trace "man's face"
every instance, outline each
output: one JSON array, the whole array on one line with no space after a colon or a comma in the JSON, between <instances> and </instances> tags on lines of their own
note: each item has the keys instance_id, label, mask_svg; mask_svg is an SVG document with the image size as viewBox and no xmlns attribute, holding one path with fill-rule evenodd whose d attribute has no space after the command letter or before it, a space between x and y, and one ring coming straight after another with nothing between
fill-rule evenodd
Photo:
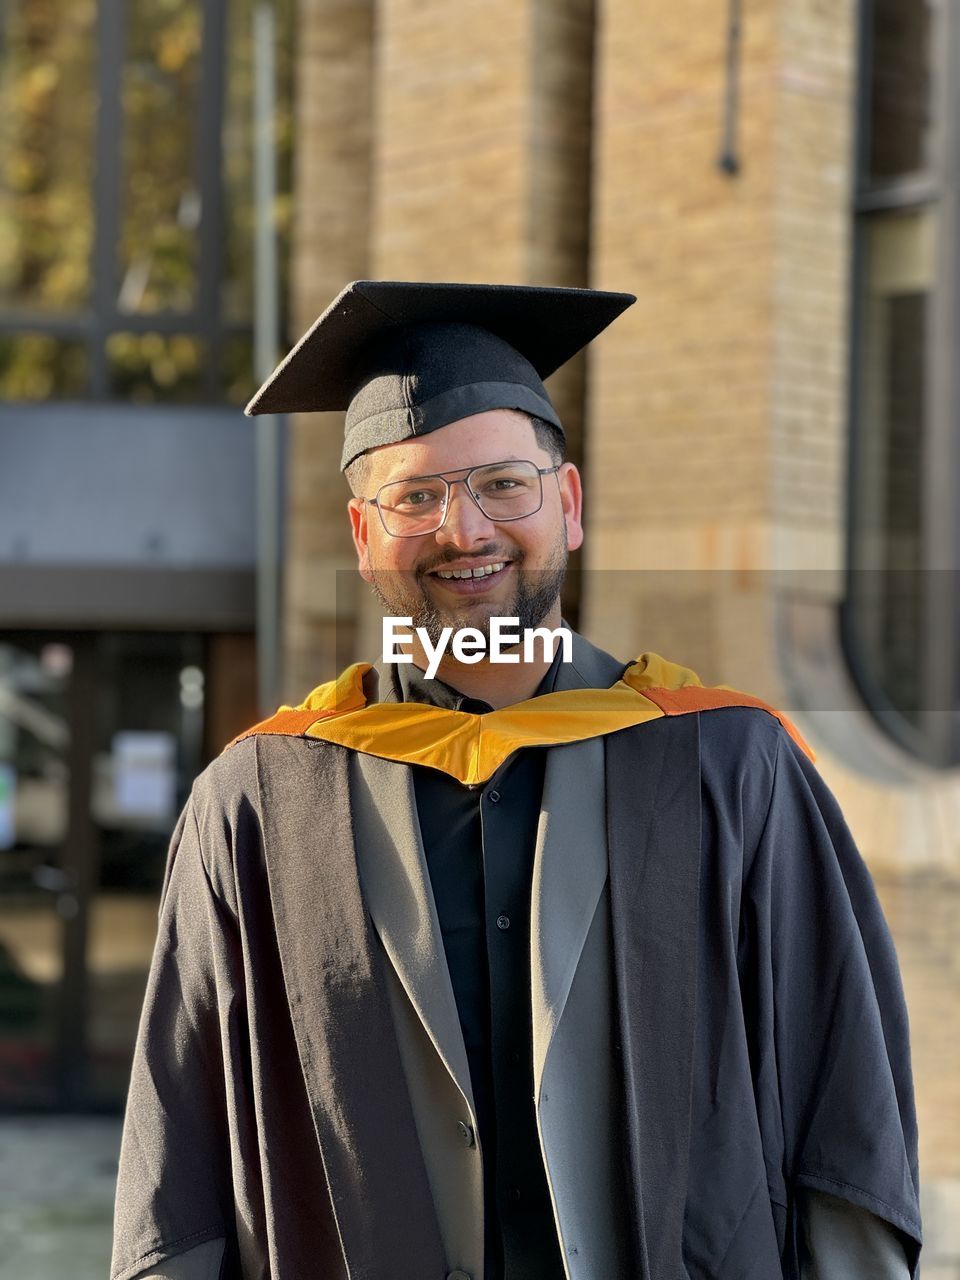
<instances>
[{"instance_id":1,"label":"man's face","mask_svg":"<svg viewBox=\"0 0 960 1280\"><path fill-rule=\"evenodd\" d=\"M460 482L452 485L445 523L436 532L410 537L388 536L374 507L356 497L348 505L361 576L374 587L388 615L412 617L414 627L424 626L434 645L443 627L476 627L486 635L491 616L518 617L520 628L559 624L559 596L569 552L582 544L580 477L574 465L565 462L556 474L543 476L543 502L539 511L517 520L496 523L481 511ZM382 484L407 478L454 471L476 465L525 458L540 467L551 467L552 459L537 443L532 423L514 410L491 410L450 424L424 436L381 447L368 453L369 473L364 496L371 499ZM440 572L502 566L481 578L441 578Z\"/></svg>"}]
</instances>

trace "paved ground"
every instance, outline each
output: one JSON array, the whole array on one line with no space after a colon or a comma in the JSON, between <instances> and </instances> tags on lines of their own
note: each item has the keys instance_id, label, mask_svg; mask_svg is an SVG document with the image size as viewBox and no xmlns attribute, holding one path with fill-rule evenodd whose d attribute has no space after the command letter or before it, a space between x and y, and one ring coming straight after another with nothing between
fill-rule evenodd
<instances>
[{"instance_id":1,"label":"paved ground","mask_svg":"<svg viewBox=\"0 0 960 1280\"><path fill-rule=\"evenodd\" d=\"M0 1119L0 1280L104 1280L108 1277L114 1192L121 1127L118 1119L75 1117Z\"/></svg>"}]
</instances>

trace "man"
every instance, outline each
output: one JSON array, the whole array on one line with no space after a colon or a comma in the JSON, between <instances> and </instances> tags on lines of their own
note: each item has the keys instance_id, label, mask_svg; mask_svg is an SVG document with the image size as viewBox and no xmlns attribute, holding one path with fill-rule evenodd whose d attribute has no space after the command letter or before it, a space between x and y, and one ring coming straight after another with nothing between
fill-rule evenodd
<instances>
[{"instance_id":1,"label":"man","mask_svg":"<svg viewBox=\"0 0 960 1280\"><path fill-rule=\"evenodd\" d=\"M568 551L582 542L580 476L562 456L562 427L541 380L600 331L633 299L591 291L356 282L337 298L252 401L249 412L347 408L343 464L355 494L348 506L360 570L390 615L411 629L413 663L358 665L244 735L199 777L172 840L155 953L136 1052L121 1155L112 1277L368 1280L680 1280L902 1280L915 1275L920 1242L915 1128L905 1010L892 946L868 876L835 804L789 722L749 695L702 687L693 673L650 654L624 664L573 635L570 659L534 648L525 661L493 662L497 618L562 632L559 596ZM486 645L480 654L447 644L455 632Z\"/></svg>"}]
</instances>

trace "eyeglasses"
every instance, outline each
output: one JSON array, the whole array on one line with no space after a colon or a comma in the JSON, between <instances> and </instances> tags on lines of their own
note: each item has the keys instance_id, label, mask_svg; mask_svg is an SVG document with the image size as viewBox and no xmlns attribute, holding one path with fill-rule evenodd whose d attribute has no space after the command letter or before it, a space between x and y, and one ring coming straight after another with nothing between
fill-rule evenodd
<instances>
[{"instance_id":1,"label":"eyeglasses","mask_svg":"<svg viewBox=\"0 0 960 1280\"><path fill-rule=\"evenodd\" d=\"M487 518L498 523L522 519L539 511L543 502L542 476L558 473L560 464L547 468L538 468L534 462L525 460L508 460L424 476L416 476L388 483L379 488L375 497L365 500L378 509L385 532L392 537L411 537L435 532L443 526L448 513L450 493L453 485L463 483L473 502ZM449 480L458 471L464 471L465 475Z\"/></svg>"}]
</instances>

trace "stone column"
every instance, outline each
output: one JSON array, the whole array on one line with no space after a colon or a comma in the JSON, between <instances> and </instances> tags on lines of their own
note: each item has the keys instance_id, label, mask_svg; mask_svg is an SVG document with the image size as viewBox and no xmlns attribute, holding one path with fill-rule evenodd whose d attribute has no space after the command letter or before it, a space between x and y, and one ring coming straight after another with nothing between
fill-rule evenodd
<instances>
[{"instance_id":1,"label":"stone column","mask_svg":"<svg viewBox=\"0 0 960 1280\"><path fill-rule=\"evenodd\" d=\"M299 338L348 280L368 276L373 75L373 0L300 0L298 23L294 234L291 265L291 334ZM352 609L346 596L353 584L354 556L345 509L349 493L339 469L342 440L341 414L295 415L290 424L284 607L284 698L297 703L316 685L331 678L350 658L353 644Z\"/></svg>"}]
</instances>

